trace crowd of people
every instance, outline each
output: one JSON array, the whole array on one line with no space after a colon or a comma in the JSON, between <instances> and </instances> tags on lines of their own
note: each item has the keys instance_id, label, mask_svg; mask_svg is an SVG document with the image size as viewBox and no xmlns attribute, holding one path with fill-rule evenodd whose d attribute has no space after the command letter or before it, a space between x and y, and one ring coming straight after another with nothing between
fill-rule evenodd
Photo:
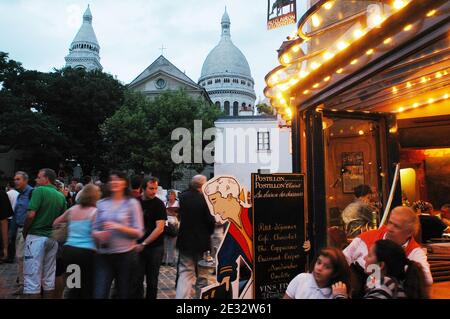
<instances>
[{"instance_id":1,"label":"crowd of people","mask_svg":"<svg viewBox=\"0 0 450 319\"><path fill-rule=\"evenodd\" d=\"M111 172L107 186L98 182L94 183L89 177L83 178L84 184L79 183L78 179L73 179L68 187L58 180L53 169L43 169L38 172L34 189L29 184L29 177L27 173L20 171L15 174L14 185L10 185L6 192L0 192L0 219L2 224L3 262L17 262L17 294L27 298L61 298L67 287L67 298L146 298L153 299L157 297L157 287L160 268L163 258L166 264L175 266L175 247L179 224L178 210L179 206L175 191L169 191L166 204L157 196L159 181L156 177L145 177L135 176L130 179L122 171ZM76 279L73 287L65 286L71 269L79 269L79 284ZM167 234L168 225L172 225L171 232Z\"/></svg>"},{"instance_id":2,"label":"crowd of people","mask_svg":"<svg viewBox=\"0 0 450 319\"><path fill-rule=\"evenodd\" d=\"M166 203L157 196L159 180L155 177L128 176L119 171L110 172L108 184L95 183L89 178L85 178L82 185L74 178L68 187L58 181L53 169L41 169L38 173L35 187L30 187L28 174L20 171L15 174L14 181L6 191L0 191L0 214L3 248L3 262L16 261L18 292L25 298L62 298L65 289L67 298L115 298L156 299L161 265L177 266L176 299L198 298L200 289L208 284L199 271L198 263L211 248L211 239L220 227L211 214L201 188L208 180L202 175L194 176L189 189L180 194L178 200L176 191L169 191ZM365 226L375 221L366 197L371 194L370 188L358 187L355 191L356 201L343 212L349 224L346 228L353 236L351 243L345 247L326 247L319 253L309 273L301 273L291 281L286 291L285 298L297 299L364 298L370 299L403 298L427 298L433 281L426 255L419 242L436 235L425 228L430 216L440 219L440 233L448 231L448 205L443 207L441 218L431 214L432 208L427 202L415 202L412 207L398 206L391 211L387 224L377 229ZM72 285L68 284L68 274L78 269L80 276ZM362 222L358 220L358 213L362 211Z\"/></svg>"}]
</instances>

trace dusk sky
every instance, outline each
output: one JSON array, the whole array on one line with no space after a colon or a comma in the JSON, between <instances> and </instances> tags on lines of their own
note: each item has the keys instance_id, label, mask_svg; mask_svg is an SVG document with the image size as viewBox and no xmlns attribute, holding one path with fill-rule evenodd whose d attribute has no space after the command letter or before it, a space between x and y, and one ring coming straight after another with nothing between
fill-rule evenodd
<instances>
[{"instance_id":1,"label":"dusk sky","mask_svg":"<svg viewBox=\"0 0 450 319\"><path fill-rule=\"evenodd\" d=\"M132 0L128 1L110 0L12 0L0 0L0 51L6 51L12 59L22 62L25 68L47 72L65 65L64 57L68 54L68 49L82 22L82 16L89 2L93 16L93 25L101 48L100 55L104 71L114 75L126 85L136 77L160 55L162 44L166 49L163 54L194 81L198 81L203 63L207 55L220 40L221 29L220 22L226 5L231 21L231 31L232 41L245 55L250 65L255 84L256 98L263 98L264 76L272 69L278 65L276 51L286 37L295 31L295 25L269 31L266 26L267 2L263 0L174 0L170 1L150 0ZM298 12L300 16L304 13L306 0L298 0Z\"/></svg>"}]
</instances>

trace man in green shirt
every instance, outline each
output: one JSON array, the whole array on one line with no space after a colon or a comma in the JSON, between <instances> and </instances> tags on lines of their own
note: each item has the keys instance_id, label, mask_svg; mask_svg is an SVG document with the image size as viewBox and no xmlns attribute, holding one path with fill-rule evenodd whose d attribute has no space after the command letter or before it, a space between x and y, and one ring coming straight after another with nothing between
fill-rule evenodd
<instances>
[{"instance_id":1,"label":"man in green shirt","mask_svg":"<svg viewBox=\"0 0 450 319\"><path fill-rule=\"evenodd\" d=\"M65 211L67 207L64 195L58 191L54 185L56 178L56 173L51 169L41 169L36 179L36 187L28 206L28 212L24 227L23 233L25 240L24 263L24 294L36 297L40 295L42 286L44 293L44 297L48 297L52 295L55 288L56 254L58 247L58 243L50 238L52 231L52 227L53 221Z\"/></svg>"}]
</instances>

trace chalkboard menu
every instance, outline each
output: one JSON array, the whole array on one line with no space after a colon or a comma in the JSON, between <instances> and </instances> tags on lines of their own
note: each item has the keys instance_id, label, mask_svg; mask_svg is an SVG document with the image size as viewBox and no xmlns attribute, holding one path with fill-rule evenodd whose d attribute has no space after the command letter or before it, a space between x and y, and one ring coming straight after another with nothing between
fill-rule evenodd
<instances>
[{"instance_id":1,"label":"chalkboard menu","mask_svg":"<svg viewBox=\"0 0 450 319\"><path fill-rule=\"evenodd\" d=\"M254 249L254 263L255 299L273 299L282 298L290 281L298 274L305 271L305 254L303 249L304 235L304 176L300 174L252 174L253 219L254 235L253 241Z\"/></svg>"}]
</instances>

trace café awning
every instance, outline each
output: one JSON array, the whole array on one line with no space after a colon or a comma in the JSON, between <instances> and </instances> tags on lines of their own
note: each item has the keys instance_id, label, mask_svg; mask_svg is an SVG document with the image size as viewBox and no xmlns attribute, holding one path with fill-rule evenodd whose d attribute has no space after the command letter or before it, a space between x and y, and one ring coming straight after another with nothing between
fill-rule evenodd
<instances>
[{"instance_id":1,"label":"caf\u00e9 awning","mask_svg":"<svg viewBox=\"0 0 450 319\"><path fill-rule=\"evenodd\" d=\"M435 115L448 114L450 110L439 108L439 103L445 101L445 105L448 109L448 88L450 68L449 59L449 41L448 30L450 2L443 0L430 1L422 0L364 1L357 2L353 1L337 0L333 1L320 1L310 8L300 20L296 36L283 43L279 51L279 65L266 76L265 94L285 120L290 121L296 108L301 110L327 101L324 107L331 109L372 111L379 112L413 112L424 106L437 108ZM413 42L415 52L399 63L403 48Z\"/></svg>"}]
</instances>

